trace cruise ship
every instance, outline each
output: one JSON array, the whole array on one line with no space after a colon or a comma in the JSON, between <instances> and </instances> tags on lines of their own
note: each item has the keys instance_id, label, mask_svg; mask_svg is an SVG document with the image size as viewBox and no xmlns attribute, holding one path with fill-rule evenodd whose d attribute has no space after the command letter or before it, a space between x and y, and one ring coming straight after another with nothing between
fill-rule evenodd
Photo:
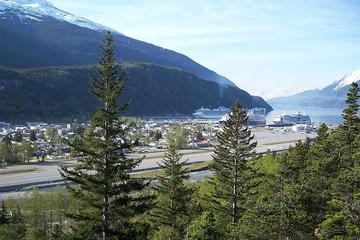
<instances>
[{"instance_id":1,"label":"cruise ship","mask_svg":"<svg viewBox=\"0 0 360 240\"><path fill-rule=\"evenodd\" d=\"M266 124L266 109L264 108L260 108L256 107L252 109L249 109L247 113L248 117L248 125L255 126L265 126Z\"/></svg>"},{"instance_id":2,"label":"cruise ship","mask_svg":"<svg viewBox=\"0 0 360 240\"><path fill-rule=\"evenodd\" d=\"M214 109L211 109L202 107L194 112L193 115L194 118L203 119L207 119L218 120L220 119L226 114L230 111L230 109L222 106L219 107Z\"/></svg>"},{"instance_id":3,"label":"cruise ship","mask_svg":"<svg viewBox=\"0 0 360 240\"><path fill-rule=\"evenodd\" d=\"M231 109L221 106L220 107L215 109L211 109L205 108L203 107L197 110L193 113L193 117L199 119L207 119L225 121L229 118L228 114L230 110ZM266 125L266 110L265 108L261 108L255 107L257 108L250 109L247 111L248 119L248 125L252 125L261 126Z\"/></svg>"},{"instance_id":4,"label":"cruise ship","mask_svg":"<svg viewBox=\"0 0 360 240\"><path fill-rule=\"evenodd\" d=\"M304 114L299 111L295 112L297 113L287 114L283 114L274 118L273 121L274 125L287 125L304 124L311 125L311 123L312 123L309 115Z\"/></svg>"}]
</instances>

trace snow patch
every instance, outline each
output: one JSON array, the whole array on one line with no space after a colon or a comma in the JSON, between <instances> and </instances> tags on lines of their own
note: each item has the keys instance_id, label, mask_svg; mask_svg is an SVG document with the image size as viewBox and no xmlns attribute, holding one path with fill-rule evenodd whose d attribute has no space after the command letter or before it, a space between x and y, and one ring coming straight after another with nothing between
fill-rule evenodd
<instances>
[{"instance_id":1,"label":"snow patch","mask_svg":"<svg viewBox=\"0 0 360 240\"><path fill-rule=\"evenodd\" d=\"M335 91L345 86L352 84L353 82L357 82L360 81L360 69L358 69L347 75L346 75L341 79L340 80L333 83Z\"/></svg>"},{"instance_id":2,"label":"snow patch","mask_svg":"<svg viewBox=\"0 0 360 240\"><path fill-rule=\"evenodd\" d=\"M28 18L33 20L42 21L38 18L43 17L51 17L61 21L65 21L78 26L91 29L97 31L109 31L116 32L114 30L81 17L78 17L54 7L51 3L45 0L0 0L0 15L7 11L11 11L17 14L20 19Z\"/></svg>"},{"instance_id":3,"label":"snow patch","mask_svg":"<svg viewBox=\"0 0 360 240\"><path fill-rule=\"evenodd\" d=\"M40 7L40 4L36 3L34 4L24 4L25 7L37 8Z\"/></svg>"},{"instance_id":4,"label":"snow patch","mask_svg":"<svg viewBox=\"0 0 360 240\"><path fill-rule=\"evenodd\" d=\"M42 21L42 20L35 17L29 15L25 15L25 17L32 20L39 21L39 22Z\"/></svg>"}]
</instances>

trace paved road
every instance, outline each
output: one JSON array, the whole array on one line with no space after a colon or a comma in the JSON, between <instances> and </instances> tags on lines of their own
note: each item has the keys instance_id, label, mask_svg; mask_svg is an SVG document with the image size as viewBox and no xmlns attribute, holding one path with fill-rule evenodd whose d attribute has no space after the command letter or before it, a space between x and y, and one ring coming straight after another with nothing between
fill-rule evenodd
<instances>
[{"instance_id":1,"label":"paved road","mask_svg":"<svg viewBox=\"0 0 360 240\"><path fill-rule=\"evenodd\" d=\"M62 161L64 162L48 163L39 163L31 165L14 166L0 170L0 192L14 191L27 186L32 186L42 184L48 184L48 182L53 182L62 181L58 171L59 165L71 165L75 163L74 161ZM314 134L306 134L292 133L284 134L278 133L274 134L267 130L258 131L254 131L258 143L257 152L265 152L269 149L273 151L281 150L285 150L297 140L299 139L303 139L307 136L314 137ZM211 159L212 149L202 149L200 150L186 150L182 151L185 160L187 158L189 163L207 161ZM152 153L146 154L146 157L140 165L134 171L144 171L158 168L158 164L162 160L163 152L157 153ZM7 171L13 171L20 170L33 169L36 168L36 171L11 174L1 174Z\"/></svg>"}]
</instances>

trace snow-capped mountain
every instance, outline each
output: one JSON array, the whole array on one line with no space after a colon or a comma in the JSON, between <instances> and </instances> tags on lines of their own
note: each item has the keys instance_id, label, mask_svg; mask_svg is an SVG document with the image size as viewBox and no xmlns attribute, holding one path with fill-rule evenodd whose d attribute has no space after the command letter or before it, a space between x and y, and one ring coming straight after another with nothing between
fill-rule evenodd
<instances>
[{"instance_id":1,"label":"snow-capped mountain","mask_svg":"<svg viewBox=\"0 0 360 240\"><path fill-rule=\"evenodd\" d=\"M29 19L37 21L42 21L42 17L51 17L61 21L65 21L69 23L74 24L78 26L87 28L98 31L114 31L114 30L93 22L84 18L75 16L67 12L61 10L52 5L51 3L45 0L0 0L0 17L6 13L10 11L14 13L21 19Z\"/></svg>"},{"instance_id":2,"label":"snow-capped mountain","mask_svg":"<svg viewBox=\"0 0 360 240\"><path fill-rule=\"evenodd\" d=\"M0 0L0 118L9 120L42 119L50 116L60 119L65 116L72 117L85 112L94 106L94 99L88 95L88 77L95 74L92 66L80 66L97 64L105 31L110 29L61 10L44 0ZM117 50L117 60L132 62L124 64L129 83L123 99L134 99L132 107L133 113L139 116L155 116L161 114L187 114L202 106L215 107L221 105L230 107L237 98L247 107L265 107L268 111L272 109L263 99L251 95L239 88L228 79L197 63L185 55L135 39L113 31L114 35L114 44ZM22 68L20 71L1 67Z\"/></svg>"},{"instance_id":3,"label":"snow-capped mountain","mask_svg":"<svg viewBox=\"0 0 360 240\"><path fill-rule=\"evenodd\" d=\"M20 68L54 66L81 65L97 63L100 48L104 35L104 31L111 30L114 34L115 45L119 52L118 56L120 60L142 62L147 62L164 66L178 68L195 74L200 78L223 85L227 85L236 87L236 85L226 78L197 63L188 57L176 52L128 37L106 27L86 19L61 10L46 0L0 0L0 65L7 67Z\"/></svg>"},{"instance_id":4,"label":"snow-capped mountain","mask_svg":"<svg viewBox=\"0 0 360 240\"><path fill-rule=\"evenodd\" d=\"M344 87L345 86L352 84L353 82L357 82L360 81L360 69L358 69L349 74L344 76L344 77L337 81L336 81L329 86L326 87L331 87L336 90L338 90Z\"/></svg>"},{"instance_id":5,"label":"snow-capped mountain","mask_svg":"<svg viewBox=\"0 0 360 240\"><path fill-rule=\"evenodd\" d=\"M10 68L36 68L33 73L44 73L43 67L60 67L50 71L56 71L53 80L57 82L62 67L69 66L89 65L97 63L104 37L104 30L109 30L108 28L88 20L63 11L45 0L0 0L0 71L2 66ZM187 86L203 86L200 81L209 81L203 91L209 93L217 92L222 98L229 97L228 91L234 91L236 96L244 105L253 107L258 106L272 110L270 106L261 98L249 95L246 91L239 88L230 80L203 66L186 56L171 50L128 37L113 30L114 36L114 44L118 52L117 61L142 62L167 68L175 68L184 72L195 74L198 78L192 80L192 84ZM163 88L168 92L174 94L166 84L159 84L159 78L163 77L163 72L157 72L153 74L143 73L139 70L134 78L149 82L148 90L155 93L157 88ZM82 76L81 70L74 70L73 74L66 81L76 84ZM174 89L183 93L185 88L183 82L172 82ZM199 95L195 97L188 96L192 101L196 101L202 105L207 100ZM30 88L24 87L21 92L25 95L34 96L33 93L27 94ZM146 100L154 103L162 97L156 95L150 100ZM9 79L9 75L0 76L0 81ZM0 103L3 99L5 94L0 94ZM54 89L60 94L64 89ZM222 104L218 101L213 104L214 106ZM41 97L37 96L33 98L37 101ZM139 100L144 96L138 96ZM143 68L140 63L139 68ZM181 81L181 77L176 80ZM19 80L15 77L14 81Z\"/></svg>"},{"instance_id":6,"label":"snow-capped mountain","mask_svg":"<svg viewBox=\"0 0 360 240\"><path fill-rule=\"evenodd\" d=\"M273 106L309 106L331 108L343 108L345 105L345 101L350 85L354 82L360 83L360 69L358 69L327 86L321 89L317 89L305 91L291 96L285 97L279 97L271 99L268 102Z\"/></svg>"}]
</instances>

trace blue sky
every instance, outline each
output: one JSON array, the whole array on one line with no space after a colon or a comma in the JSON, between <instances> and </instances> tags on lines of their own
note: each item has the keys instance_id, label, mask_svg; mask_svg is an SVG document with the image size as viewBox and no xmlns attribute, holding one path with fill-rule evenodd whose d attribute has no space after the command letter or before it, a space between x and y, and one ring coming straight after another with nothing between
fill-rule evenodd
<instances>
[{"instance_id":1,"label":"blue sky","mask_svg":"<svg viewBox=\"0 0 360 240\"><path fill-rule=\"evenodd\" d=\"M61 9L115 29L128 36L180 52L211 69L227 77L240 87L254 94L259 94L267 98L277 95L283 95L303 90L322 87L340 78L345 74L360 68L360 1L355 0L213 0L61 0L49 0L56 6Z\"/></svg>"}]
</instances>

